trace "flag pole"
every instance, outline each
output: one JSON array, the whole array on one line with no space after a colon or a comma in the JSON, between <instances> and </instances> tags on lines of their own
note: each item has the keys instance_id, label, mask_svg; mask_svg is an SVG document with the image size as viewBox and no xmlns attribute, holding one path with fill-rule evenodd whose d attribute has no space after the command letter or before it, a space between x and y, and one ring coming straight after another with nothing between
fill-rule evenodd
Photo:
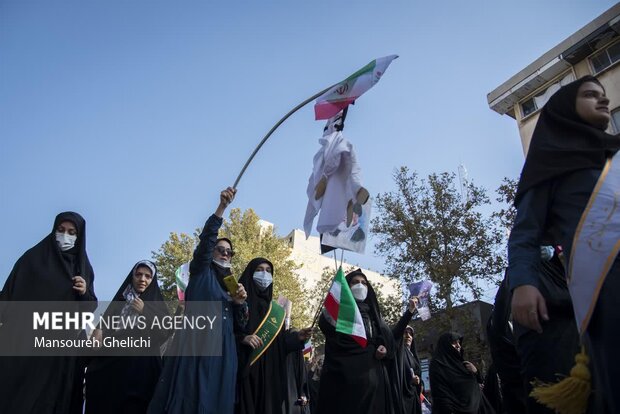
<instances>
[{"instance_id":1,"label":"flag pole","mask_svg":"<svg viewBox=\"0 0 620 414\"><path fill-rule=\"evenodd\" d=\"M316 325L327 296L327 294L326 294L322 297L324 297L315 313L311 327L312 329ZM333 250L334 256L336 268L336 272L338 272L338 266L337 262L336 249ZM331 286L331 285L332 284L328 285L328 291Z\"/></svg>"},{"instance_id":2,"label":"flag pole","mask_svg":"<svg viewBox=\"0 0 620 414\"><path fill-rule=\"evenodd\" d=\"M278 127L297 111L310 102L328 91L335 86L342 82L339 82L335 84L328 87L302 102L290 111L272 127L268 133L267 133L254 150L246 162L241 171L237 177L232 187L236 189L236 188L241 178L245 172L247 168L257 153L263 145L275 131Z\"/></svg>"}]
</instances>

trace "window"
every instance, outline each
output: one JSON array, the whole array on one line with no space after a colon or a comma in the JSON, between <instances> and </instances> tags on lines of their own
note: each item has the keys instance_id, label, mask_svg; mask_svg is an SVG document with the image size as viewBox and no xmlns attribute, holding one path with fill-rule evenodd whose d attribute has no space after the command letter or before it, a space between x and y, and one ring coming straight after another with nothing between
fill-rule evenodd
<instances>
[{"instance_id":1,"label":"window","mask_svg":"<svg viewBox=\"0 0 620 414\"><path fill-rule=\"evenodd\" d=\"M616 42L616 43L591 56L590 61L592 68L595 74L597 74L601 72L615 63L620 59L620 42Z\"/></svg>"},{"instance_id":2,"label":"window","mask_svg":"<svg viewBox=\"0 0 620 414\"><path fill-rule=\"evenodd\" d=\"M613 110L612 109L611 116L611 120L613 132L617 134L620 133L620 107Z\"/></svg>"},{"instance_id":3,"label":"window","mask_svg":"<svg viewBox=\"0 0 620 414\"><path fill-rule=\"evenodd\" d=\"M519 104L521 105L522 119L542 108L553 94L563 86L573 81L575 78L573 74L569 73L562 78L558 81L552 84L538 94L534 96L527 99Z\"/></svg>"}]
</instances>

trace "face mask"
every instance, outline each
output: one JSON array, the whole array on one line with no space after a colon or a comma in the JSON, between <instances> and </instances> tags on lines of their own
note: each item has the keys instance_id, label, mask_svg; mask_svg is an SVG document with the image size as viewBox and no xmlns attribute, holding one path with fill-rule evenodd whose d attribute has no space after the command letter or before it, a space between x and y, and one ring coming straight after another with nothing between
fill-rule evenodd
<instances>
[{"instance_id":1,"label":"face mask","mask_svg":"<svg viewBox=\"0 0 620 414\"><path fill-rule=\"evenodd\" d=\"M55 237L61 251L66 251L74 247L77 237L76 235L70 235L65 233L57 232L56 231L55 236Z\"/></svg>"},{"instance_id":2,"label":"face mask","mask_svg":"<svg viewBox=\"0 0 620 414\"><path fill-rule=\"evenodd\" d=\"M364 284L359 283L354 285L351 289L353 295L356 300L360 301L364 301L367 297L368 289Z\"/></svg>"},{"instance_id":3,"label":"face mask","mask_svg":"<svg viewBox=\"0 0 620 414\"><path fill-rule=\"evenodd\" d=\"M271 273L265 271L262 271L258 272L254 272L253 277L254 281L261 290L265 290L267 288L271 285L273 280L272 275Z\"/></svg>"},{"instance_id":4,"label":"face mask","mask_svg":"<svg viewBox=\"0 0 620 414\"><path fill-rule=\"evenodd\" d=\"M213 262L216 266L218 273L223 276L227 276L231 274L232 274L231 265L230 261L212 259Z\"/></svg>"}]
</instances>

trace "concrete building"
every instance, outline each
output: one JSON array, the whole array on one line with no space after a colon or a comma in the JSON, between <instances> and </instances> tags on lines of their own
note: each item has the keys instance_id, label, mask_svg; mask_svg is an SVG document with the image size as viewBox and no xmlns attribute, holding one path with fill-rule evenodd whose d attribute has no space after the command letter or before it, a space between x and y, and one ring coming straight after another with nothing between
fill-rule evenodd
<instances>
[{"instance_id":1,"label":"concrete building","mask_svg":"<svg viewBox=\"0 0 620 414\"><path fill-rule=\"evenodd\" d=\"M305 289L311 289L320 281L324 268L335 269L335 262L332 254L321 255L320 241L319 237L311 236L306 240L304 231L299 229L294 229L288 235L283 238L287 243L291 249L291 253L290 258L300 267L296 273L299 279L303 284ZM385 296L392 295L402 296L403 292L399 281L382 275L380 273L367 269L362 268L362 270L372 284L376 287L378 282L383 286L381 291ZM262 219L258 221L263 230L275 226L271 223ZM349 263L345 260L342 265L344 270L361 267L354 264ZM338 264L340 263L340 251L337 252Z\"/></svg>"},{"instance_id":2,"label":"concrete building","mask_svg":"<svg viewBox=\"0 0 620 414\"><path fill-rule=\"evenodd\" d=\"M296 272L301 280L305 281L305 285L308 289L314 287L321 278L323 271L326 267L331 269L335 269L335 262L332 254L320 255L320 238L311 235L306 241L304 230L295 229L288 234L285 238L291 249L291 259L296 263L302 267ZM399 281L382 275L376 272L362 268L362 270L372 284L376 286L379 281L383 286L381 292L385 295L396 295L401 296L402 292ZM343 270L353 267L360 267L343 261ZM340 252L337 255L339 264L340 258Z\"/></svg>"},{"instance_id":3,"label":"concrete building","mask_svg":"<svg viewBox=\"0 0 620 414\"><path fill-rule=\"evenodd\" d=\"M500 114L509 116L515 119L519 130L524 153L526 154L540 110L552 94L565 84L586 75L596 75L604 87L610 100L610 108L612 112L612 121L608 132L620 133L620 3L618 3L550 50L487 95L489 107Z\"/></svg>"}]
</instances>

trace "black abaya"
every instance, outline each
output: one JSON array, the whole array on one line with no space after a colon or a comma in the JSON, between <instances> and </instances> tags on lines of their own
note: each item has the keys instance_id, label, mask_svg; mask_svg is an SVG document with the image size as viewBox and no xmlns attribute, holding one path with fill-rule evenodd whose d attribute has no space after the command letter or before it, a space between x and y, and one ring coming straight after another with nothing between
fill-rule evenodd
<instances>
[{"instance_id":1,"label":"black abaya","mask_svg":"<svg viewBox=\"0 0 620 414\"><path fill-rule=\"evenodd\" d=\"M94 273L87 256L85 220L78 214L73 212L65 212L59 214L55 219L52 231L43 240L23 254L15 264L0 294L0 301L83 301L90 303L81 310L94 310L97 305L97 299L94 293ZM49 357L0 357L0 413L39 414L61 414L81 412L81 380L83 373L80 357ZM65 252L61 251L55 238L56 226L65 221L73 222L77 230L77 237L74 247ZM87 289L82 296L74 290L72 278L79 275L85 280ZM0 315L0 319L5 324L5 328L11 324L21 324L20 315ZM2 335L0 328L0 341Z\"/></svg>"},{"instance_id":2,"label":"black abaya","mask_svg":"<svg viewBox=\"0 0 620 414\"><path fill-rule=\"evenodd\" d=\"M444 333L439 338L436 349L430 364L429 372L434 414L486 414L495 413L482 394L477 376L471 372L465 367L462 355L451 345L455 341L460 340L459 336L453 333Z\"/></svg>"},{"instance_id":3,"label":"black abaya","mask_svg":"<svg viewBox=\"0 0 620 414\"><path fill-rule=\"evenodd\" d=\"M357 302L364 324L368 342L365 348L361 347L351 336L336 332L335 328L322 314L319 320L319 327L325 335L325 355L320 382L318 409L318 414L367 413L393 413L400 401L394 401L387 372L387 362L376 359L375 355L377 348L381 345L385 346L388 352L386 359L394 358L396 349L392 332L381 318L377 300L372 286L367 284L368 294L363 302ZM364 276L360 269L346 275L347 283L356 275Z\"/></svg>"},{"instance_id":4,"label":"black abaya","mask_svg":"<svg viewBox=\"0 0 620 414\"><path fill-rule=\"evenodd\" d=\"M244 287L248 295L246 300L249 308L249 321L245 328L236 332L238 353L237 400L235 412L241 414L264 414L281 413L285 407L285 401L287 397L287 380L286 357L289 352L303 349L303 342L299 340L297 332L286 332L282 328L269 347L254 364L250 366L251 347L241 343L245 336L253 334L267 314L273 293L273 283L264 290L260 290L253 280L253 275L259 265L263 263L267 263L275 274L272 263L262 258L254 258L247 266L239 280Z\"/></svg>"},{"instance_id":5,"label":"black abaya","mask_svg":"<svg viewBox=\"0 0 620 414\"><path fill-rule=\"evenodd\" d=\"M97 357L90 361L86 375L86 414L96 414L119 413L135 414L146 413L161 371L161 358L151 354L157 351L167 337L167 331L130 329L116 331L107 329L102 332L104 337L112 336L120 339L128 337L139 337L150 338L151 355L141 355L136 351L134 356L103 356ZM163 317L168 314L157 280L157 271L155 270L151 283L139 297L144 303L143 315L147 326L152 326L152 322L156 317L161 322ZM133 274L143 262L138 262L121 285L104 317L119 315L126 302L123 294L128 286L132 284ZM150 263L154 269L155 265Z\"/></svg>"}]
</instances>

